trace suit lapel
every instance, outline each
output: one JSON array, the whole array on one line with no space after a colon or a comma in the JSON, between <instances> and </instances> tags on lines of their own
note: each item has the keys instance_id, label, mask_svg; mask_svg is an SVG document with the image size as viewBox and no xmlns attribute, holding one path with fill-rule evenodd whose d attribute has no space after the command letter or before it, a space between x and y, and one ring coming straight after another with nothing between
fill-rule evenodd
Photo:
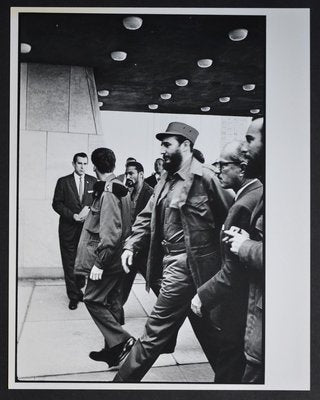
<instances>
[{"instance_id":1,"label":"suit lapel","mask_svg":"<svg viewBox=\"0 0 320 400\"><path fill-rule=\"evenodd\" d=\"M69 175L69 184L71 188L71 189L73 192L75 197L79 204L80 204L79 194L78 191L75 181L75 179L73 174Z\"/></svg>"},{"instance_id":2,"label":"suit lapel","mask_svg":"<svg viewBox=\"0 0 320 400\"><path fill-rule=\"evenodd\" d=\"M241 198L246 194L261 187L262 185L262 183L258 180L257 180L245 188L239 195L236 201L237 201Z\"/></svg>"}]
</instances>

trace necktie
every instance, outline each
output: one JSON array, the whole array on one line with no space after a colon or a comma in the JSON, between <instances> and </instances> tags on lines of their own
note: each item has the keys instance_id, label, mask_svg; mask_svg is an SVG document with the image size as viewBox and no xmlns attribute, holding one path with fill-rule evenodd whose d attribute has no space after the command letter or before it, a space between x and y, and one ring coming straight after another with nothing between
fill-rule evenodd
<instances>
[{"instance_id":1,"label":"necktie","mask_svg":"<svg viewBox=\"0 0 320 400\"><path fill-rule=\"evenodd\" d=\"M83 185L83 176L80 176L79 189L79 195L80 203L82 203L83 194L84 190Z\"/></svg>"}]
</instances>

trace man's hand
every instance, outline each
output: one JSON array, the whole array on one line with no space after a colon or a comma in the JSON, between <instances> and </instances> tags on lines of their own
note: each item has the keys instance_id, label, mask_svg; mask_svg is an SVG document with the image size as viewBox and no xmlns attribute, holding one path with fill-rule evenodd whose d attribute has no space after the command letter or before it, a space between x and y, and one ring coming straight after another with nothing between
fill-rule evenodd
<instances>
[{"instance_id":1,"label":"man's hand","mask_svg":"<svg viewBox=\"0 0 320 400\"><path fill-rule=\"evenodd\" d=\"M79 214L73 214L73 219L77 222L82 222L83 220L83 218L82 220L80 216L79 218Z\"/></svg>"},{"instance_id":2,"label":"man's hand","mask_svg":"<svg viewBox=\"0 0 320 400\"><path fill-rule=\"evenodd\" d=\"M249 239L249 234L244 230L233 226L228 230L224 231L224 234L227 235L225 239L223 239L224 242L229 243L231 244L230 251L235 254L238 255L240 247L241 247L242 243L248 239Z\"/></svg>"},{"instance_id":3,"label":"man's hand","mask_svg":"<svg viewBox=\"0 0 320 400\"><path fill-rule=\"evenodd\" d=\"M100 280L102 279L103 269L101 269L97 267L94 265L91 270L90 275L90 279L93 280Z\"/></svg>"},{"instance_id":4,"label":"man's hand","mask_svg":"<svg viewBox=\"0 0 320 400\"><path fill-rule=\"evenodd\" d=\"M133 252L130 250L125 249L121 256L122 266L125 273L129 273L130 271L130 267L132 264L133 256Z\"/></svg>"},{"instance_id":5,"label":"man's hand","mask_svg":"<svg viewBox=\"0 0 320 400\"><path fill-rule=\"evenodd\" d=\"M202 313L201 310L202 304L200 299L197 293L193 298L191 302L191 308L194 313L199 317L202 317Z\"/></svg>"}]
</instances>

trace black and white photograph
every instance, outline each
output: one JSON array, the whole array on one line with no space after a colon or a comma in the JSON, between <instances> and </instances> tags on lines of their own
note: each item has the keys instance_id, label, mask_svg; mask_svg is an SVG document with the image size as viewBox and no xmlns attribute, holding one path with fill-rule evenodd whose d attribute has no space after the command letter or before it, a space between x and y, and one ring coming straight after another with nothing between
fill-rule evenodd
<instances>
[{"instance_id":1,"label":"black and white photograph","mask_svg":"<svg viewBox=\"0 0 320 400\"><path fill-rule=\"evenodd\" d=\"M303 220L309 211L309 155L309 9L190 8L180 9L152 8L15 8L11 10L10 238L9 359L9 387L16 389L103 389L308 390L310 386L310 267L308 263L309 227ZM303 238L299 251L290 235L293 214L295 228ZM298 195L298 207L289 200ZM301 194L294 191L299 180Z\"/></svg>"}]
</instances>

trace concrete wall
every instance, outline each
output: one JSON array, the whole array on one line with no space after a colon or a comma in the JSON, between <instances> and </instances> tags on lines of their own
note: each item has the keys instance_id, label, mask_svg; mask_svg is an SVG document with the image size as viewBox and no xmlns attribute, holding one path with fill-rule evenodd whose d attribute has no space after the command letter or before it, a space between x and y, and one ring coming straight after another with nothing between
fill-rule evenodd
<instances>
[{"instance_id":1,"label":"concrete wall","mask_svg":"<svg viewBox=\"0 0 320 400\"><path fill-rule=\"evenodd\" d=\"M20 124L19 147L19 232L18 253L19 277L61 277L63 273L61 263L58 239L58 216L51 207L52 198L57 179L72 172L72 157L77 152L83 151L90 155L95 148L105 146L114 150L117 158L116 173L123 173L125 161L128 156L133 156L144 164L146 176L152 172L154 160L160 156L160 142L155 139L155 133L163 131L169 122L174 121L186 122L199 130L200 134L196 145L204 154L207 162L212 162L218 157L221 146L237 137L242 139L251 118L167 114L100 111L98 107L96 90L92 69L72 66L60 66L33 64L22 64L20 80ZM94 175L89 159L88 173Z\"/></svg>"},{"instance_id":2,"label":"concrete wall","mask_svg":"<svg viewBox=\"0 0 320 400\"><path fill-rule=\"evenodd\" d=\"M19 147L19 230L18 253L19 276L25 277L44 276L62 276L62 271L58 240L58 215L53 211L51 204L54 190L57 179L72 172L72 158L75 153L83 151L90 154L92 148L102 145L98 142L102 137L101 122L93 73L91 69L81 67L34 64L21 64L20 87L20 124ZM94 175L90 164L87 172Z\"/></svg>"}]
</instances>

